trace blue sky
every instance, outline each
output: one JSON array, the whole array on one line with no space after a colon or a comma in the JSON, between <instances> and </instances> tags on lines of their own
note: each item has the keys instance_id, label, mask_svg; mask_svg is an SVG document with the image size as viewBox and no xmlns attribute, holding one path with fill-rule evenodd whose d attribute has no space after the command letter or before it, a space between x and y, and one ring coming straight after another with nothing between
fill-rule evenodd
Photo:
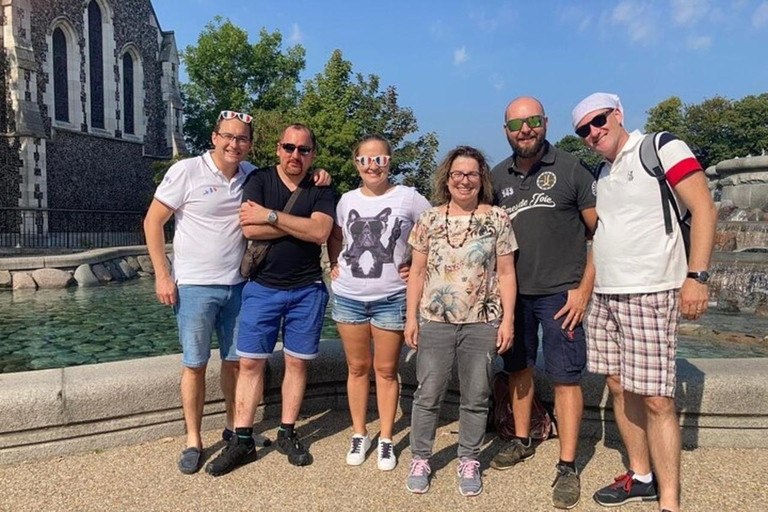
<instances>
[{"instance_id":1,"label":"blue sky","mask_svg":"<svg viewBox=\"0 0 768 512\"><path fill-rule=\"evenodd\" d=\"M256 41L261 27L282 32L285 46L300 43L306 50L305 80L322 71L333 50L339 48L356 72L379 75L382 85L395 85L402 105L412 108L419 122L419 132L435 131L439 137L441 155L457 144L469 144L484 150L494 163L511 153L502 128L504 108L511 99L521 95L533 95L542 100L550 120L548 139L553 142L571 132L570 111L586 95L599 90L621 95L629 129L643 128L648 109L676 94L686 103L698 103L717 94L732 99L768 91L768 0L546 1L539 2L390 0L377 2L324 0L227 2L204 0L153 0L162 29L175 31L179 49L195 43L205 25L218 15L228 18Z\"/></svg>"}]
</instances>

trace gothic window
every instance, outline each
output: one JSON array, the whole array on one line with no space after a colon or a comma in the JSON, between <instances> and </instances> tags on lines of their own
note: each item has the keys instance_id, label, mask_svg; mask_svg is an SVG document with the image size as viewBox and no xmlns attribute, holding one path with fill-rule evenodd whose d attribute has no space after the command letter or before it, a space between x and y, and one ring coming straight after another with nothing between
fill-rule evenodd
<instances>
[{"instance_id":1,"label":"gothic window","mask_svg":"<svg viewBox=\"0 0 768 512\"><path fill-rule=\"evenodd\" d=\"M91 1L88 6L88 36L90 83L91 115L91 126L98 128L104 128L104 102L103 57L102 18L102 12L96 1Z\"/></svg>"},{"instance_id":2,"label":"gothic window","mask_svg":"<svg viewBox=\"0 0 768 512\"><path fill-rule=\"evenodd\" d=\"M124 117L124 132L128 134L135 134L134 119L134 63L129 51L123 55L123 99L124 103L123 107Z\"/></svg>"},{"instance_id":3,"label":"gothic window","mask_svg":"<svg viewBox=\"0 0 768 512\"><path fill-rule=\"evenodd\" d=\"M54 100L54 112L55 120L60 121L69 122L69 106L67 56L67 40L61 28L56 28L53 33L52 41L53 45L53 78Z\"/></svg>"}]
</instances>

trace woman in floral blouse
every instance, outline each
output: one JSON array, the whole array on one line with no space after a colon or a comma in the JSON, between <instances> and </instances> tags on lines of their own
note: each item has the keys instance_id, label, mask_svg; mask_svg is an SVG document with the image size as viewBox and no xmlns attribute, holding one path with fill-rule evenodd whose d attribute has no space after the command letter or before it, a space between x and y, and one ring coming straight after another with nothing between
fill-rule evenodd
<instances>
[{"instance_id":1,"label":"woman in floral blouse","mask_svg":"<svg viewBox=\"0 0 768 512\"><path fill-rule=\"evenodd\" d=\"M459 492L466 497L476 495L483 491L478 457L485 433L495 356L511 347L513 333L516 281L513 255L517 245L508 216L501 208L491 206L493 196L489 167L481 152L471 147L461 146L452 150L438 168L433 188L433 204L440 205L422 213L412 231L409 240L413 253L407 292L405 342L417 352L418 388L414 395L410 441L413 457L406 485L411 492L422 493L428 491L431 469L429 465L440 408L456 361L460 383L459 466Z\"/></svg>"}]
</instances>

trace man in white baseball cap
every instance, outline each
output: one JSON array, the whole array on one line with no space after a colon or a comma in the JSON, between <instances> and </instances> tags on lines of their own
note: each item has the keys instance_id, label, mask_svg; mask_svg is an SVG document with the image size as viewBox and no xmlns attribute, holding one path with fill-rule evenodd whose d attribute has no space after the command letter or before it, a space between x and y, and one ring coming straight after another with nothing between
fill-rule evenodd
<instances>
[{"instance_id":1,"label":"man in white baseball cap","mask_svg":"<svg viewBox=\"0 0 768 512\"><path fill-rule=\"evenodd\" d=\"M585 321L588 345L588 370L605 376L612 395L615 418L628 453L629 470L613 483L596 492L593 497L602 506L616 506L635 501L659 501L660 511L679 511L680 433L674 402L676 384L675 363L679 314L689 319L698 319L708 306L707 273L714 239L716 212L702 168L686 144L667 131L656 135L654 140L663 171L673 200L692 214L690 255L687 260L680 222L665 222L659 181L645 170L640 159L640 146L646 135L638 131L628 132L624 126L624 112L619 96L607 93L595 93L585 98L572 110L573 127L588 147L604 157L597 180L597 226L592 246L596 277L591 311Z\"/></svg>"}]
</instances>

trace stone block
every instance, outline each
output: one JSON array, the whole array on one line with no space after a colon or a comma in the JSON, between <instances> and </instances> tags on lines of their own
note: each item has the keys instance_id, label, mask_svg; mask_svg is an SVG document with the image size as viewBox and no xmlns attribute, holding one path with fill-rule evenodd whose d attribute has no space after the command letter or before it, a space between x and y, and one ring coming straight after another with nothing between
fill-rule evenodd
<instances>
[{"instance_id":1,"label":"stone block","mask_svg":"<svg viewBox=\"0 0 768 512\"><path fill-rule=\"evenodd\" d=\"M133 270L137 272L142 269L141 265L138 262L136 257L134 256L125 256L125 261L130 265Z\"/></svg>"},{"instance_id":2,"label":"stone block","mask_svg":"<svg viewBox=\"0 0 768 512\"><path fill-rule=\"evenodd\" d=\"M0 289L6 288L10 289L12 286L12 277L10 271L6 270L0 270Z\"/></svg>"},{"instance_id":3,"label":"stone block","mask_svg":"<svg viewBox=\"0 0 768 512\"><path fill-rule=\"evenodd\" d=\"M78 284L78 286L85 287L99 286L101 283L89 265L83 264L76 269L74 273L74 277Z\"/></svg>"},{"instance_id":4,"label":"stone block","mask_svg":"<svg viewBox=\"0 0 768 512\"><path fill-rule=\"evenodd\" d=\"M92 266L92 270L100 282L105 283L112 282L114 278L111 273L103 264L98 263Z\"/></svg>"},{"instance_id":5,"label":"stone block","mask_svg":"<svg viewBox=\"0 0 768 512\"><path fill-rule=\"evenodd\" d=\"M61 289L75 284L75 280L70 272L57 269L47 268L32 271L32 276L40 289Z\"/></svg>"},{"instance_id":6,"label":"stone block","mask_svg":"<svg viewBox=\"0 0 768 512\"><path fill-rule=\"evenodd\" d=\"M13 290L35 290L37 287L37 285L32 277L29 273L25 272L17 272L12 275L13 283Z\"/></svg>"},{"instance_id":7,"label":"stone block","mask_svg":"<svg viewBox=\"0 0 768 512\"><path fill-rule=\"evenodd\" d=\"M0 434L16 432L24 434L29 431L59 425L63 422L63 406L61 369L50 369L16 373L0 374ZM0 435L0 449L9 446L5 435Z\"/></svg>"},{"instance_id":8,"label":"stone block","mask_svg":"<svg viewBox=\"0 0 768 512\"><path fill-rule=\"evenodd\" d=\"M138 263L143 271L150 274L154 274L154 269L150 257L145 255L141 255L136 258Z\"/></svg>"},{"instance_id":9,"label":"stone block","mask_svg":"<svg viewBox=\"0 0 768 512\"><path fill-rule=\"evenodd\" d=\"M118 265L116 264L116 260L110 260L103 263L105 267L111 274L114 280L118 281L122 281L126 279L126 277L120 269Z\"/></svg>"},{"instance_id":10,"label":"stone block","mask_svg":"<svg viewBox=\"0 0 768 512\"><path fill-rule=\"evenodd\" d=\"M126 278L130 279L135 278L137 274L133 267L127 263L127 261L123 259L115 260L118 267L125 276Z\"/></svg>"}]
</instances>

